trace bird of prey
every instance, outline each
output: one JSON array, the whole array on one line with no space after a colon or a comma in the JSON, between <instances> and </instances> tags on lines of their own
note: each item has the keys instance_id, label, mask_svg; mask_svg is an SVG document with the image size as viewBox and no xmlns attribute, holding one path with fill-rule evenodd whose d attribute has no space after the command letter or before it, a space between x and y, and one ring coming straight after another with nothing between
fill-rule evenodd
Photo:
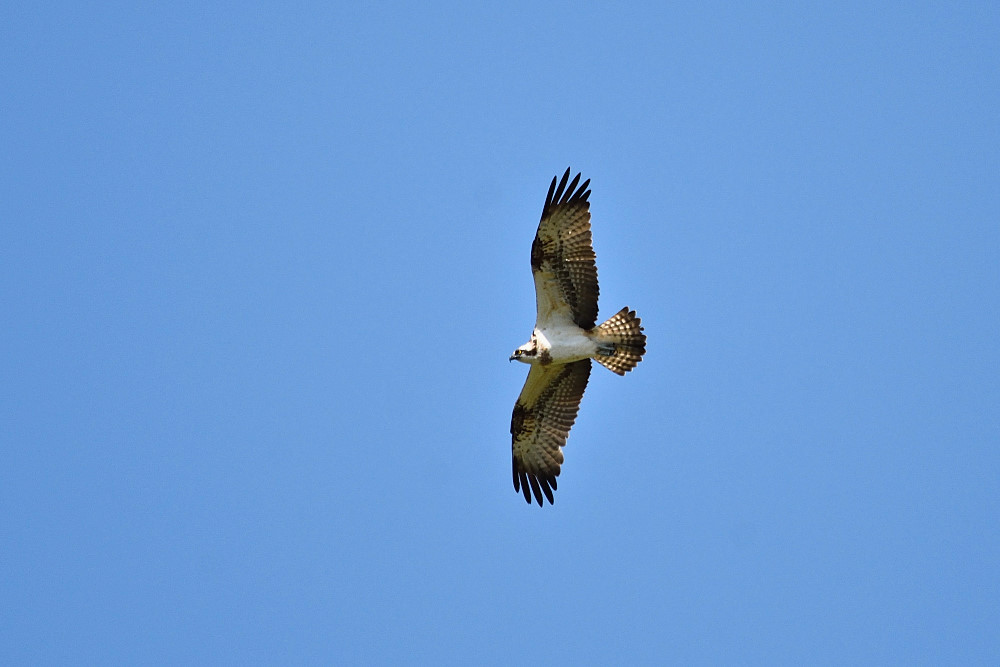
<instances>
[{"instance_id":1,"label":"bird of prey","mask_svg":"<svg viewBox=\"0 0 1000 667\"><path fill-rule=\"evenodd\" d=\"M557 177L552 178L530 256L536 295L536 323L529 341L515 350L510 358L530 365L528 376L514 408L511 420L513 484L530 505L533 496L540 506L544 505L543 497L552 503L563 458L562 450L575 419L590 375L592 358L620 376L637 366L645 351L645 337L637 314L627 306L597 327L599 287L591 234L588 180L579 185L580 173L570 181L568 168L557 185Z\"/></svg>"}]
</instances>

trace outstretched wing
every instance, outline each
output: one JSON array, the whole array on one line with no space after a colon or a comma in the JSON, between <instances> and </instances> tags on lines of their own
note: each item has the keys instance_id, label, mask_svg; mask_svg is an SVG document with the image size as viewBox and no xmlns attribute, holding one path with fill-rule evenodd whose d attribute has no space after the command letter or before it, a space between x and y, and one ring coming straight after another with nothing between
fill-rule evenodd
<instances>
[{"instance_id":1,"label":"outstretched wing","mask_svg":"<svg viewBox=\"0 0 1000 667\"><path fill-rule=\"evenodd\" d=\"M557 487L556 481L563 459L561 448L565 445L570 430L576 418L582 396L587 385L591 368L590 358L566 364L532 365L524 386L514 408L511 423L512 445L513 484L516 491L521 491L530 505L532 492L539 505L543 505L543 493L550 503L554 503L553 492Z\"/></svg>"},{"instance_id":2,"label":"outstretched wing","mask_svg":"<svg viewBox=\"0 0 1000 667\"><path fill-rule=\"evenodd\" d=\"M571 169L567 169L558 185L555 176L551 183L537 232L531 249L531 263L535 285L537 314L536 327L561 320L573 323L580 328L589 329L596 323L599 293L595 255L592 245L589 205L589 179L577 187L581 176L579 172L567 186Z\"/></svg>"}]
</instances>

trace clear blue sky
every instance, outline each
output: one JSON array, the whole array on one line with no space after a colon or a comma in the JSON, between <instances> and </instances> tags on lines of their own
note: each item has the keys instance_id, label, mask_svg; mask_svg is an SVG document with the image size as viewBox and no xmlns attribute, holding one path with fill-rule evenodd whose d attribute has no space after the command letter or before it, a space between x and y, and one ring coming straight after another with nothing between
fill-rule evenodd
<instances>
[{"instance_id":1,"label":"clear blue sky","mask_svg":"<svg viewBox=\"0 0 1000 667\"><path fill-rule=\"evenodd\" d=\"M150 8L128 3L9 3L0 13L0 297L2 304L0 391L0 662L7 664L373 663L726 664L998 664L1000 657L1000 15L996 3L832 3L826 7L636 4L607 10L574 3L384 5L175 3ZM509 418L527 369L507 358L529 336L535 313L528 252L550 178L570 165L592 180L592 211L604 318L626 305L638 310L649 338L645 361L624 379L596 367L567 448L555 507L527 506L511 486Z\"/></svg>"}]
</instances>

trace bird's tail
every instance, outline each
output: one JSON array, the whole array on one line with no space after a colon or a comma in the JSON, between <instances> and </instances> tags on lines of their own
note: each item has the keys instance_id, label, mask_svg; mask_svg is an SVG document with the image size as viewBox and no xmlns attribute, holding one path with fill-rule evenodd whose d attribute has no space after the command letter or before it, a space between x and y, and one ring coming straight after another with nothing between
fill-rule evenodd
<instances>
[{"instance_id":1,"label":"bird's tail","mask_svg":"<svg viewBox=\"0 0 1000 667\"><path fill-rule=\"evenodd\" d=\"M601 364L617 374L622 375L631 370L638 364L645 352L646 336L642 333L641 320L637 317L635 312L625 307L594 330L598 348L598 353L594 358Z\"/></svg>"}]
</instances>

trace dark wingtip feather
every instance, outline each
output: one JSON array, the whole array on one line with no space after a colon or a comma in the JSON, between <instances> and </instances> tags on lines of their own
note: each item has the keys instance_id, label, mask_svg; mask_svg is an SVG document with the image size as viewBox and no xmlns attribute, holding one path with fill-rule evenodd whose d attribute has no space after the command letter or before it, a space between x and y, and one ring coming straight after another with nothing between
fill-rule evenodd
<instances>
[{"instance_id":1,"label":"dark wingtip feather","mask_svg":"<svg viewBox=\"0 0 1000 667\"><path fill-rule=\"evenodd\" d=\"M549 484L549 480L543 477L539 478L540 485L545 496L548 500L550 504L554 504L554 499L552 491Z\"/></svg>"},{"instance_id":2,"label":"dark wingtip feather","mask_svg":"<svg viewBox=\"0 0 1000 667\"><path fill-rule=\"evenodd\" d=\"M591 193L589 189L590 179L586 180L578 186L582 173L578 172L570 183L569 179L571 169L569 166L562 176L554 176L550 184L543 209L542 219L548 214L552 206L569 203L577 200L587 202Z\"/></svg>"},{"instance_id":3,"label":"dark wingtip feather","mask_svg":"<svg viewBox=\"0 0 1000 667\"><path fill-rule=\"evenodd\" d=\"M543 496L550 504L554 504L554 492L557 488L557 478L553 476L545 477L518 470L514 462L512 474L513 484L515 491L521 493L529 505L535 500L540 506L544 506Z\"/></svg>"},{"instance_id":4,"label":"dark wingtip feather","mask_svg":"<svg viewBox=\"0 0 1000 667\"><path fill-rule=\"evenodd\" d=\"M576 187L580 179L582 174L578 172L566 189L561 202L562 203L569 201L576 190ZM569 173L567 170L567 175Z\"/></svg>"},{"instance_id":5,"label":"dark wingtip feather","mask_svg":"<svg viewBox=\"0 0 1000 667\"><path fill-rule=\"evenodd\" d=\"M540 487L536 475L528 475L528 481L530 482L531 488L537 501L539 506L543 506L542 495Z\"/></svg>"},{"instance_id":6,"label":"dark wingtip feather","mask_svg":"<svg viewBox=\"0 0 1000 667\"><path fill-rule=\"evenodd\" d=\"M547 212L553 201L553 197L557 182L557 177L553 176L550 186L548 191L543 209L542 217L544 218Z\"/></svg>"},{"instance_id":7,"label":"dark wingtip feather","mask_svg":"<svg viewBox=\"0 0 1000 667\"><path fill-rule=\"evenodd\" d=\"M552 203L556 204L562 201L564 191L570 175L570 168L567 168L554 193L552 199Z\"/></svg>"}]
</instances>

